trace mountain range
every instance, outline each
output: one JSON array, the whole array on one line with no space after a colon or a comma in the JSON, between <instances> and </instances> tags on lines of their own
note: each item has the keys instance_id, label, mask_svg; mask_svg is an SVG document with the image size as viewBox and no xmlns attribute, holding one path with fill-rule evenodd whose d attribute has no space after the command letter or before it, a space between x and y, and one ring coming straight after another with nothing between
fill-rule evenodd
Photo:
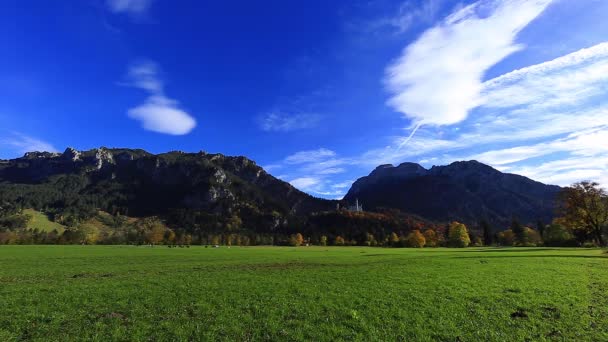
<instances>
[{"instance_id":1,"label":"mountain range","mask_svg":"<svg viewBox=\"0 0 608 342\"><path fill-rule=\"evenodd\" d=\"M434 166L428 169L414 163L404 163L397 166L389 165L380 165L367 176L360 178L354 183L344 199L350 202L358 200L369 210L377 210L383 207L398 209L405 212L413 213L434 221L450 221L455 220L471 224L484 220L495 226L506 227L514 217L524 223L549 222L554 215L556 196L561 188L557 186L543 184L519 175L503 173L489 166L476 161L459 161L446 166Z\"/></svg>"},{"instance_id":2,"label":"mountain range","mask_svg":"<svg viewBox=\"0 0 608 342\"><path fill-rule=\"evenodd\" d=\"M67 148L64 153L30 152L20 158L0 161L0 203L12 203L24 208L35 208L58 215L78 218L99 210L130 216L159 216L176 225L185 226L192 225L201 230L216 230L228 227L245 227L252 231L279 232L303 228L317 213L335 211L338 204L343 207L358 200L366 211L381 212L396 210L435 222L458 220L473 225L484 219L500 229L515 216L523 223L532 223L541 220L547 222L552 218L559 187L543 184L518 175L503 173L477 161L456 162L447 166L435 166L427 170L418 164L404 163L398 166L381 165L368 175L357 180L342 201L331 201L313 197L270 175L250 159L243 157L231 157L220 154L172 152L155 155L139 149L102 148L84 151Z\"/></svg>"}]
</instances>

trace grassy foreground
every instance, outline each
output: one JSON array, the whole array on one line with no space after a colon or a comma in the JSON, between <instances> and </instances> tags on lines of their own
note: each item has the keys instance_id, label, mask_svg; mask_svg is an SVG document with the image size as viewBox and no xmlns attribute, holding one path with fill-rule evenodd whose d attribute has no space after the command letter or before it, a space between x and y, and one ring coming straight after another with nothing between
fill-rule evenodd
<instances>
[{"instance_id":1,"label":"grassy foreground","mask_svg":"<svg viewBox=\"0 0 608 342\"><path fill-rule=\"evenodd\" d=\"M307 247L295 248L261 247L239 248L201 248L70 246L0 246L0 341L40 340L147 340L159 341L170 340L300 340L501 341L547 340L608 341L608 255L599 250L567 249L404 249Z\"/></svg>"}]
</instances>

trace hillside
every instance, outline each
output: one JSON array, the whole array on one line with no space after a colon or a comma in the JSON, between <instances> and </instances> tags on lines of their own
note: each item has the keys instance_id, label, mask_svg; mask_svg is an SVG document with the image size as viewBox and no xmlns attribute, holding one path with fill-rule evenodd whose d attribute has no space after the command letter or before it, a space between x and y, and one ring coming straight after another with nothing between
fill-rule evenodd
<instances>
[{"instance_id":1,"label":"hillside","mask_svg":"<svg viewBox=\"0 0 608 342\"><path fill-rule=\"evenodd\" d=\"M100 148L87 151L79 151L69 148L63 153L31 152L20 158L0 162L0 203L8 203L23 208L44 209L47 214L67 225L93 217L99 209L114 215L119 214L137 217L158 216L165 218L171 226L204 231L222 230L228 226L235 230L242 230L271 232L298 226L308 213L335 208L335 203L315 198L270 175L252 161L244 157L230 157L219 154L173 152L155 155L142 150Z\"/></svg>"},{"instance_id":2,"label":"hillside","mask_svg":"<svg viewBox=\"0 0 608 342\"><path fill-rule=\"evenodd\" d=\"M484 219L488 221L497 229L505 228L514 216L524 223L533 223L539 220L547 222L553 217L556 195L560 189L558 186L546 185L518 175L503 173L477 161L463 161L444 166L434 166L428 170L415 163L404 163L398 166L388 165L381 165L368 175L357 180L344 198L351 203L357 199L365 205L366 210L376 210L383 207L395 208L410 213L416 214L431 220L442 221L457 220L473 225Z\"/></svg>"},{"instance_id":3,"label":"hillside","mask_svg":"<svg viewBox=\"0 0 608 342\"><path fill-rule=\"evenodd\" d=\"M27 229L36 229L40 231L49 232L56 231L61 234L65 229L65 226L62 225L49 219L48 216L41 212L31 209L25 209L22 213L31 217L27 224Z\"/></svg>"},{"instance_id":4,"label":"hillside","mask_svg":"<svg viewBox=\"0 0 608 342\"><path fill-rule=\"evenodd\" d=\"M347 211L335 212L337 202L315 198L274 177L246 157L231 157L220 154L171 152L155 155L139 149L115 149L101 148L82 152L69 148L62 153L34 152L0 163L0 210L10 212L10 208L33 209L28 211L33 218L27 227L49 230L86 224L95 228L99 220L105 222L100 232L120 224L99 215L100 211L115 217L121 216L135 218L158 217L171 228L199 236L207 234L234 234L263 235L269 238L301 232L313 237L342 235L354 239L364 239L366 232L382 238L393 232L404 232L456 220L475 226L482 219L489 221L496 230L504 228L515 215L523 223L548 222L553 216L555 195L561 188L542 184L521 176L502 173L477 161L458 162L445 166L436 166L428 170L415 163L404 163L396 167L389 165L378 166L371 174L356 181L340 205L353 204L357 198L368 212L352 215Z\"/></svg>"}]
</instances>

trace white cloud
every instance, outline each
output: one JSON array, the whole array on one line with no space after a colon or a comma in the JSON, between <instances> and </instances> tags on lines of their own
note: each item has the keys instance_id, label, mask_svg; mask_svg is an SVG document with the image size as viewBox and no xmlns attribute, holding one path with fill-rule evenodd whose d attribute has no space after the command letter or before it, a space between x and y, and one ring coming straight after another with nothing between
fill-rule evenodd
<instances>
[{"instance_id":1,"label":"white cloud","mask_svg":"<svg viewBox=\"0 0 608 342\"><path fill-rule=\"evenodd\" d=\"M608 43L602 43L546 62L520 69L487 81L482 86L480 106L471 112L470 117L460 123L458 132L452 129L447 137L436 129L425 129L410 141L407 149L397 149L405 137L396 138L393 145L386 148L369 151L363 159L373 161L377 164L401 162L415 156L438 158L442 163L465 159L476 159L509 172L519 173L540 181L561 185L565 185L588 178L601 181L608 181L608 169L603 161L608 160L608 106L604 99L608 89Z\"/></svg>"},{"instance_id":2,"label":"white cloud","mask_svg":"<svg viewBox=\"0 0 608 342\"><path fill-rule=\"evenodd\" d=\"M449 16L445 21L423 33L419 39L407 47L400 58L387 68L387 86L392 95L389 104L396 110L413 120L414 124L449 125L466 120L469 111L481 104L482 78L486 70L522 47L515 43L515 38L519 32L544 11L551 0L510 0L500 1L482 0L466 7Z\"/></svg>"},{"instance_id":3,"label":"white cloud","mask_svg":"<svg viewBox=\"0 0 608 342\"><path fill-rule=\"evenodd\" d=\"M313 177L302 177L294 179L289 183L293 186L303 191L307 191L309 190L320 183L320 179Z\"/></svg>"},{"instance_id":4,"label":"white cloud","mask_svg":"<svg viewBox=\"0 0 608 342\"><path fill-rule=\"evenodd\" d=\"M177 107L176 102L162 96L150 96L144 103L128 111L128 116L141 121L144 129L155 132L176 135L184 135L189 133L196 125L196 121L187 113Z\"/></svg>"},{"instance_id":5,"label":"white cloud","mask_svg":"<svg viewBox=\"0 0 608 342\"><path fill-rule=\"evenodd\" d=\"M16 151L18 153L23 154L27 152L57 152L57 149L53 145L49 143L36 138L31 137L17 132L11 134L7 137L0 140L0 146L4 146L9 149Z\"/></svg>"},{"instance_id":6,"label":"white cloud","mask_svg":"<svg viewBox=\"0 0 608 342\"><path fill-rule=\"evenodd\" d=\"M352 160L340 157L333 151L326 148L320 148L315 150L308 150L296 152L284 158L281 162L269 165L270 169L277 170L287 171L288 175L283 174L280 178L285 179L292 179L290 182L293 186L303 191L319 196L334 198L341 198L347 190L343 184L336 185L331 178L347 171L344 166L352 164Z\"/></svg>"},{"instance_id":7,"label":"white cloud","mask_svg":"<svg viewBox=\"0 0 608 342\"><path fill-rule=\"evenodd\" d=\"M531 145L521 146L504 149L487 151L467 158L465 159L476 159L480 161L494 165L499 165L510 164L541 156L544 156L560 152L567 152L572 155L581 156L592 156L606 154L608 155L608 144L603 143L608 141L608 127L603 127L598 129L573 133L566 137Z\"/></svg>"},{"instance_id":8,"label":"white cloud","mask_svg":"<svg viewBox=\"0 0 608 342\"><path fill-rule=\"evenodd\" d=\"M315 162L315 163L328 158L334 157L337 155L334 151L324 148L320 148L316 150L311 150L301 151L293 154L285 158L284 162L287 164L299 164Z\"/></svg>"},{"instance_id":9,"label":"white cloud","mask_svg":"<svg viewBox=\"0 0 608 342\"><path fill-rule=\"evenodd\" d=\"M554 106L566 106L571 107L593 96L604 94L607 89L600 85L606 80L608 72L608 43L602 43L592 47L580 50L553 60L514 71L488 81L483 84L483 106L491 108L505 108L524 105L534 105L534 108L543 109Z\"/></svg>"},{"instance_id":10,"label":"white cloud","mask_svg":"<svg viewBox=\"0 0 608 342\"><path fill-rule=\"evenodd\" d=\"M258 123L262 130L270 132L288 132L296 130L306 129L315 127L320 120L320 116L316 114L304 113L298 113L294 114L278 111L272 111L259 118Z\"/></svg>"},{"instance_id":11,"label":"white cloud","mask_svg":"<svg viewBox=\"0 0 608 342\"><path fill-rule=\"evenodd\" d=\"M571 157L564 159L550 161L532 165L517 165L505 167L504 171L523 175L528 177L545 183L566 186L579 181L586 180L592 180L597 181L604 186L608 185L608 175L606 171L608 168L608 155L597 157Z\"/></svg>"},{"instance_id":12,"label":"white cloud","mask_svg":"<svg viewBox=\"0 0 608 342\"><path fill-rule=\"evenodd\" d=\"M132 65L128 73L129 85L144 90L150 94L144 103L129 110L128 116L141 122L144 129L155 132L173 135L184 135L190 133L196 126L196 121L190 114L179 108L178 102L168 97L164 93L163 83L159 77L159 68L154 62L148 61L145 61Z\"/></svg>"},{"instance_id":13,"label":"white cloud","mask_svg":"<svg viewBox=\"0 0 608 342\"><path fill-rule=\"evenodd\" d=\"M110 11L117 13L128 13L134 15L140 15L145 13L149 8L153 0L107 0L106 3Z\"/></svg>"}]
</instances>

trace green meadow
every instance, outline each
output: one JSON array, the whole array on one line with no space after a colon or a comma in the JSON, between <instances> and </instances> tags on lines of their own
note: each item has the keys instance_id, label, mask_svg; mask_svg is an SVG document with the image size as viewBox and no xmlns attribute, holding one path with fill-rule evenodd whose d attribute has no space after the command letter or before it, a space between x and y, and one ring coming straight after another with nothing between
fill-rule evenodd
<instances>
[{"instance_id":1,"label":"green meadow","mask_svg":"<svg viewBox=\"0 0 608 342\"><path fill-rule=\"evenodd\" d=\"M525 248L399 249L352 247L301 247L185 248L114 246L0 246L0 341L62 341L85 340L157 341L182 340L240 341L608 341L608 255L598 249Z\"/></svg>"}]
</instances>

